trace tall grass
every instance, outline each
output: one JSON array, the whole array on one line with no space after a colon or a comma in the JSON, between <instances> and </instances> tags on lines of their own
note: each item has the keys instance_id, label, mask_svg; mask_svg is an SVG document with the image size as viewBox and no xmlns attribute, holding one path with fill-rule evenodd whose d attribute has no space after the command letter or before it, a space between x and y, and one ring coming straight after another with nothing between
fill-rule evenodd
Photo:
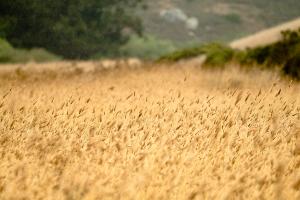
<instances>
[{"instance_id":1,"label":"tall grass","mask_svg":"<svg viewBox=\"0 0 300 200\"><path fill-rule=\"evenodd\" d=\"M270 72L251 71L247 73L234 69L228 68L222 71L206 71L184 64L183 67L160 65L136 70L122 69L87 75L51 77L47 74L38 77L32 72L26 80L15 76L0 78L0 199L168 199L299 199L300 195L299 157L300 153L300 107L299 84L287 82ZM61 63L59 67L76 65L71 63ZM40 70L42 64L35 67Z\"/></svg>"}]
</instances>

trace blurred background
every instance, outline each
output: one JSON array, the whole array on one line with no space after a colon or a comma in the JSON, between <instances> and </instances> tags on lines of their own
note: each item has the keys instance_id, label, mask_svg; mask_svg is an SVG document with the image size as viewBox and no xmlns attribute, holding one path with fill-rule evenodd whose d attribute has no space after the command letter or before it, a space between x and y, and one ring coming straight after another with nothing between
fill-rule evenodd
<instances>
[{"instance_id":1,"label":"blurred background","mask_svg":"<svg viewBox=\"0 0 300 200\"><path fill-rule=\"evenodd\" d=\"M229 43L234 40L299 17L300 5L300 0L287 0L283 1L273 0L15 0L11 1L0 0L0 62L21 62L34 61L39 62L66 59L92 59L124 57L134 57L151 60L183 48L199 46L211 42Z\"/></svg>"}]
</instances>

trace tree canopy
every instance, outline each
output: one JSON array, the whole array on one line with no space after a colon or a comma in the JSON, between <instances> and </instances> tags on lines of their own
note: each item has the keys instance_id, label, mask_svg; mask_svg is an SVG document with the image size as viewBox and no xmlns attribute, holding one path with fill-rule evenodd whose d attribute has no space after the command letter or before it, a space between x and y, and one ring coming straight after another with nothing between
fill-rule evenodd
<instances>
[{"instance_id":1,"label":"tree canopy","mask_svg":"<svg viewBox=\"0 0 300 200\"><path fill-rule=\"evenodd\" d=\"M10 43L16 47L26 48L41 47L69 59L88 58L95 53L99 54L108 55L117 52L119 47L127 41L128 35L124 34L124 30L130 30L141 34L142 28L141 23L138 17L133 14L132 9L139 4L141 0L22 0L6 1L2 0L0 3L0 37L7 39Z\"/></svg>"}]
</instances>

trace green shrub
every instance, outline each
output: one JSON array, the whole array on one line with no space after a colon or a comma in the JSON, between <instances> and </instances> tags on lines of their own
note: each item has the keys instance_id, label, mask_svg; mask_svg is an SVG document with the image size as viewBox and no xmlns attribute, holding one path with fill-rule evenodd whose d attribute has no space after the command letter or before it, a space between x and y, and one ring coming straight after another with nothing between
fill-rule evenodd
<instances>
[{"instance_id":1,"label":"green shrub","mask_svg":"<svg viewBox=\"0 0 300 200\"><path fill-rule=\"evenodd\" d=\"M158 60L160 61L164 61L175 62L180 60L185 59L196 57L202 55L206 55L206 64L212 66L223 66L232 59L234 55L234 51L231 48L221 44L216 43L212 43L210 44L206 44L198 47L188 48L182 50L176 51L170 54L163 56Z\"/></svg>"},{"instance_id":2,"label":"green shrub","mask_svg":"<svg viewBox=\"0 0 300 200\"><path fill-rule=\"evenodd\" d=\"M293 49L293 50L288 60L284 63L282 71L285 75L288 75L295 79L296 79L300 80L300 41Z\"/></svg>"},{"instance_id":3,"label":"green shrub","mask_svg":"<svg viewBox=\"0 0 300 200\"><path fill-rule=\"evenodd\" d=\"M128 42L128 43L123 46L120 51L121 55L127 57L138 57L144 59L156 59L165 54L167 54L175 50L176 49L175 45L171 42L166 40L157 39L156 37L150 36L139 37L137 36L132 36Z\"/></svg>"},{"instance_id":4,"label":"green shrub","mask_svg":"<svg viewBox=\"0 0 300 200\"><path fill-rule=\"evenodd\" d=\"M10 61L15 63L32 61L37 62L47 62L60 60L61 58L49 52L44 49L30 49L32 50L17 49L16 51L15 49L13 56Z\"/></svg>"},{"instance_id":5,"label":"green shrub","mask_svg":"<svg viewBox=\"0 0 300 200\"><path fill-rule=\"evenodd\" d=\"M204 54L202 47L195 47L191 48L187 48L173 52L169 54L163 56L158 59L158 61L176 62L177 61L184 59L186 59L198 56Z\"/></svg>"},{"instance_id":6,"label":"green shrub","mask_svg":"<svg viewBox=\"0 0 300 200\"><path fill-rule=\"evenodd\" d=\"M300 64L299 60L300 56L300 29L297 31L286 31L282 32L282 40L273 44L261 47L246 50L245 52L237 54L236 59L242 64L246 65L256 63L263 67L268 68L273 68L279 66L284 74L291 76L294 78L300 78L299 73Z\"/></svg>"},{"instance_id":7,"label":"green shrub","mask_svg":"<svg viewBox=\"0 0 300 200\"><path fill-rule=\"evenodd\" d=\"M0 38L0 62L5 63L11 63L26 62L31 61L40 62L44 62L60 60L61 58L49 52L44 49L33 49L29 50L21 49L15 49L5 40Z\"/></svg>"},{"instance_id":8,"label":"green shrub","mask_svg":"<svg viewBox=\"0 0 300 200\"><path fill-rule=\"evenodd\" d=\"M10 61L10 60L14 53L14 50L12 46L5 40L0 38L0 62L6 62Z\"/></svg>"},{"instance_id":9,"label":"green shrub","mask_svg":"<svg viewBox=\"0 0 300 200\"><path fill-rule=\"evenodd\" d=\"M224 65L232 60L234 56L234 50L227 46L221 44L213 43L203 47L206 58L205 63L207 66L218 67L224 67Z\"/></svg>"},{"instance_id":10,"label":"green shrub","mask_svg":"<svg viewBox=\"0 0 300 200\"><path fill-rule=\"evenodd\" d=\"M208 44L197 47L183 49L161 57L158 61L168 61L173 62L185 59L196 57L200 55L206 55L206 58L204 67L222 67L229 62L234 61L239 63L243 66L258 66L258 67L271 69L280 67L282 73L293 78L300 80L300 29L297 31L286 31L282 32L282 39L278 42L268 45L261 47L254 48L243 51L235 50L227 46L221 44L215 43Z\"/></svg>"}]
</instances>

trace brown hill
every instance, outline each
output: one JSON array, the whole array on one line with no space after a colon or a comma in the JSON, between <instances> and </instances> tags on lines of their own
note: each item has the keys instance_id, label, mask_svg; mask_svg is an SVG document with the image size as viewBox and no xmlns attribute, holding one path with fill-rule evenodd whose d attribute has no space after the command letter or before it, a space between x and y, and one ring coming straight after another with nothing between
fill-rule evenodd
<instances>
[{"instance_id":1,"label":"brown hill","mask_svg":"<svg viewBox=\"0 0 300 200\"><path fill-rule=\"evenodd\" d=\"M230 43L231 48L242 49L251 48L266 45L271 44L280 40L281 38L281 32L287 30L295 30L299 28L300 28L300 18L296 19L288 22L274 27L272 28L261 31L247 37L239 39Z\"/></svg>"}]
</instances>

